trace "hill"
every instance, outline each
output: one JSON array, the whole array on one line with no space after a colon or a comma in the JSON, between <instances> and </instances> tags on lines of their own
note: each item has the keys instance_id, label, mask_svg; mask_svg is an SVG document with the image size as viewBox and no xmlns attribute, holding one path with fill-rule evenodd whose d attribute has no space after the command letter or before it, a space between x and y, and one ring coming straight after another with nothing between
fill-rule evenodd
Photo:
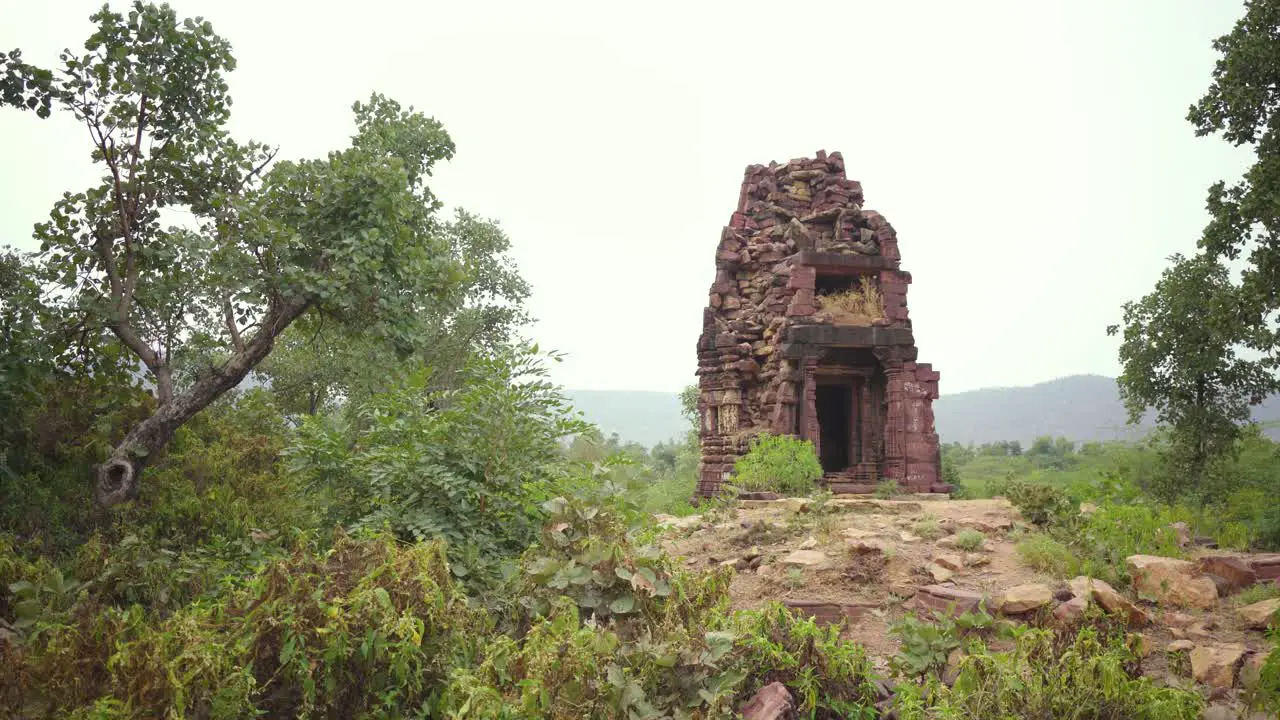
<instances>
[{"instance_id":1,"label":"hill","mask_svg":"<svg viewBox=\"0 0 1280 720\"><path fill-rule=\"evenodd\" d=\"M1136 427L1128 426L1114 378L1096 375L1076 375L1022 387L989 388L945 395L934 403L936 424L943 442L982 443L1016 439L1025 445L1041 435L1064 436L1079 441L1138 439L1152 427L1150 420ZM624 439L648 446L677 437L686 427L676 393L638 391L569 390L568 395L585 416L607 433L616 432ZM1280 398L1273 398L1255 410L1255 418L1264 423L1280 421ZM1280 427L1269 427L1268 435L1280 439Z\"/></svg>"},{"instance_id":2,"label":"hill","mask_svg":"<svg viewBox=\"0 0 1280 720\"><path fill-rule=\"evenodd\" d=\"M567 390L566 393L578 410L582 411L586 419L596 424L605 435L616 432L624 441L636 442L648 447L677 438L686 430L687 423L682 415L678 394L656 391Z\"/></svg>"}]
</instances>

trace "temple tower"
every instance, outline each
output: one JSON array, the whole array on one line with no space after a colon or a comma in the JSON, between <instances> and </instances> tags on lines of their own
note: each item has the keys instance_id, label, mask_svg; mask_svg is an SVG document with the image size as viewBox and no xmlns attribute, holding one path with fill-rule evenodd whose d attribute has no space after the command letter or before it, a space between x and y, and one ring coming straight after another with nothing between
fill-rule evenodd
<instances>
[{"instance_id":1,"label":"temple tower","mask_svg":"<svg viewBox=\"0 0 1280 720\"><path fill-rule=\"evenodd\" d=\"M908 492L949 492L940 479L940 454L931 403L938 397L939 373L919 362L905 297L912 276L901 269L896 232L880 214L864 209L861 184L847 179L841 154L818 151L816 158L747 167L737 210L723 231L716 253L716 274L697 347L701 452L698 493L713 495L757 433L790 434L813 441L824 469L824 481L833 492L870 493L881 479L894 479Z\"/></svg>"}]
</instances>

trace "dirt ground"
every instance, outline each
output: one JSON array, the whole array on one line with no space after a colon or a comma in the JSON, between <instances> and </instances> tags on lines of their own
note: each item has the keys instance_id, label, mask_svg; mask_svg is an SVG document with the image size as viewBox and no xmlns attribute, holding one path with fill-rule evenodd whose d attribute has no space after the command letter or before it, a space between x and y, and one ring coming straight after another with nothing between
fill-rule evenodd
<instances>
[{"instance_id":1,"label":"dirt ground","mask_svg":"<svg viewBox=\"0 0 1280 720\"><path fill-rule=\"evenodd\" d=\"M883 668L899 648L888 627L913 609L909 600L921 586L940 584L996 597L1009 587L1039 583L1060 591L1066 581L1023 565L1015 544L1030 528L1005 499L953 500L940 496L911 496L890 500L855 497L830 499L825 507L800 507L804 500L749 501L689 518L660 518L669 528L664 541L666 549L693 569L729 564L737 567L730 591L735 607L752 608L771 600L824 602L864 608L845 621L844 636L865 646L876 665ZM1223 598L1215 612L1184 610L1175 613L1147 604L1146 608L1157 621L1143 629L1144 641L1153 651L1144 664L1146 671L1180 684L1190 682L1167 671L1165 648L1176 639L1215 645L1238 643L1255 653L1269 650L1263 633L1246 629L1235 615L1232 598ZM967 550L955 546L959 538L975 539L966 529L982 533L981 548Z\"/></svg>"}]
</instances>

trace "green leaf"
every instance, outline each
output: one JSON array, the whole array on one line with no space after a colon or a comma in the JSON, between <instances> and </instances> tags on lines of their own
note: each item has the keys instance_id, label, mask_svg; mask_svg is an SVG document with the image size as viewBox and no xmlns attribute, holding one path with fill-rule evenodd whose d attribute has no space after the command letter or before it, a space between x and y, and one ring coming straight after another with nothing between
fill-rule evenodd
<instances>
[{"instance_id":1,"label":"green leaf","mask_svg":"<svg viewBox=\"0 0 1280 720\"><path fill-rule=\"evenodd\" d=\"M629 613L633 610L635 603L635 598L633 594L628 593L618 597L611 603L609 607L612 612L618 614L624 614Z\"/></svg>"},{"instance_id":2,"label":"green leaf","mask_svg":"<svg viewBox=\"0 0 1280 720\"><path fill-rule=\"evenodd\" d=\"M20 596L28 594L34 594L35 590L35 587L30 581L21 580L12 583L8 585L9 590L14 594Z\"/></svg>"}]
</instances>

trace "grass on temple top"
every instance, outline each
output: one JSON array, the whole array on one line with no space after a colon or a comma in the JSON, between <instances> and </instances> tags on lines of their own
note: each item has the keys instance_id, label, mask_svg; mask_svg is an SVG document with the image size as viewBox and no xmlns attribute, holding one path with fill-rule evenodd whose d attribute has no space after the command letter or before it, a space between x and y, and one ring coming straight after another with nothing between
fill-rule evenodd
<instances>
[{"instance_id":1,"label":"grass on temple top","mask_svg":"<svg viewBox=\"0 0 1280 720\"><path fill-rule=\"evenodd\" d=\"M816 296L819 309L827 314L838 324L869 326L873 321L885 318L885 312L883 298L877 286L870 283L860 283L859 285L848 290Z\"/></svg>"}]
</instances>

